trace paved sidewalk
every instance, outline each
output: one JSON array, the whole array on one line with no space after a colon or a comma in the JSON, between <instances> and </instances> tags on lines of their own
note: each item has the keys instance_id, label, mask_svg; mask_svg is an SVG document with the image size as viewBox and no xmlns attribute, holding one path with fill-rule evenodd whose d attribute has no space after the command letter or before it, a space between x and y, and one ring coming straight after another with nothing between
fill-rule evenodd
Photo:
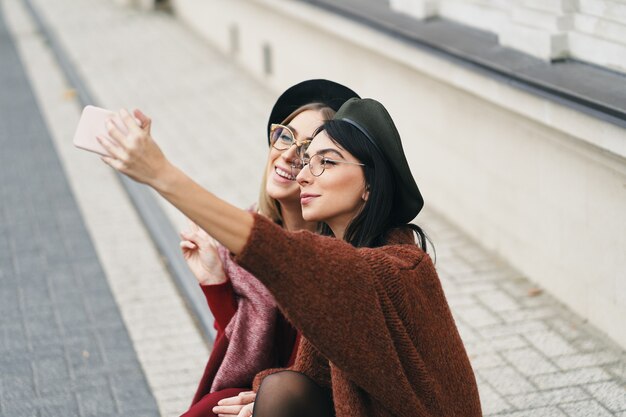
<instances>
[{"instance_id":1,"label":"paved sidewalk","mask_svg":"<svg viewBox=\"0 0 626 417\"><path fill-rule=\"evenodd\" d=\"M0 363L0 415L5 416L159 416L157 406L146 380L74 198L66 180L46 126L5 23L3 9L0 8L0 164Z\"/></svg>"},{"instance_id":2,"label":"paved sidewalk","mask_svg":"<svg viewBox=\"0 0 626 417\"><path fill-rule=\"evenodd\" d=\"M63 165L64 173L74 195L112 292L148 382L149 390L156 400L161 416L177 416L187 409L208 355L208 347L198 331L149 236L116 176L110 169L91 154L77 150L70 144L80 113L78 104L46 42L38 31L21 0L1 0L4 11L36 97L54 143L54 147ZM118 415L129 415L121 410ZM133 401L142 402L140 396Z\"/></svg>"},{"instance_id":3,"label":"paved sidewalk","mask_svg":"<svg viewBox=\"0 0 626 417\"><path fill-rule=\"evenodd\" d=\"M192 33L178 20L162 13L138 12L120 7L108 0L33 0L35 5L56 32L74 63L102 104L115 109L123 106L140 107L154 118L155 138L174 162L209 189L242 207L254 201L266 155L264 131L267 114L275 95ZM430 234L437 248L437 267L478 377L484 414L491 416L626 416L626 364L622 350L496 257L486 252L434 212L428 210L417 219ZM191 398L194 374L179 375L180 398ZM183 219L173 208L163 204L173 223L179 227L184 225ZM155 363L141 362L148 376ZM177 350L179 341L173 338L165 345ZM142 350L135 346L141 360ZM160 336L167 340L167 331Z\"/></svg>"}]
</instances>

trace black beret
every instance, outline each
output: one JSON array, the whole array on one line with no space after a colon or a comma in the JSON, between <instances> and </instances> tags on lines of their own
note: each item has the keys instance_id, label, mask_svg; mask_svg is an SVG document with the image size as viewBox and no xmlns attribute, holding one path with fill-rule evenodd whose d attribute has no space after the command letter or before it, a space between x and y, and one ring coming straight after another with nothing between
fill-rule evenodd
<instances>
[{"instance_id":1,"label":"black beret","mask_svg":"<svg viewBox=\"0 0 626 417\"><path fill-rule=\"evenodd\" d=\"M392 210L395 224L400 224L408 223L417 215L424 205L424 201L410 170L401 142L400 136L389 114L383 105L376 100L368 99L352 98L345 102L338 111L334 118L351 124L361 131L390 165L396 184L396 190Z\"/></svg>"},{"instance_id":2,"label":"black beret","mask_svg":"<svg viewBox=\"0 0 626 417\"><path fill-rule=\"evenodd\" d=\"M336 111L349 99L355 97L360 97L354 91L345 86L335 82L323 79L313 79L301 82L287 89L277 100L272 110L268 121L267 128L268 144L271 124L280 123L295 110L304 105L312 103L322 103Z\"/></svg>"}]
</instances>

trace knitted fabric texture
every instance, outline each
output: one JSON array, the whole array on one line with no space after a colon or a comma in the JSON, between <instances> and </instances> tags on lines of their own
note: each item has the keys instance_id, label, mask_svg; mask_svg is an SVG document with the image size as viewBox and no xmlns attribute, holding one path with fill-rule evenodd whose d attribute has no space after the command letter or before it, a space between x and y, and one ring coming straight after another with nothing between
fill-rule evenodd
<instances>
[{"instance_id":1,"label":"knitted fabric texture","mask_svg":"<svg viewBox=\"0 0 626 417\"><path fill-rule=\"evenodd\" d=\"M306 232L289 233L262 217L254 214L254 226L245 247L235 260L258 278L271 292L287 317L303 335L297 359L292 369L304 373L320 384L331 388L337 417L383 416L416 417L478 417L482 415L475 377L430 257L417 246L410 231L398 228L389 235L387 245L377 248L356 248L343 241ZM284 262L293 258L299 262Z\"/></svg>"},{"instance_id":2,"label":"knitted fabric texture","mask_svg":"<svg viewBox=\"0 0 626 417\"><path fill-rule=\"evenodd\" d=\"M226 327L224 333L229 342L223 361L216 374L211 386L211 392L234 387L248 387L256 374L263 370L276 366L276 359L273 347L275 337L278 309L274 298L264 285L251 274L233 261L229 252L225 247L218 245L218 252L226 275L230 280L237 299L237 310Z\"/></svg>"}]
</instances>

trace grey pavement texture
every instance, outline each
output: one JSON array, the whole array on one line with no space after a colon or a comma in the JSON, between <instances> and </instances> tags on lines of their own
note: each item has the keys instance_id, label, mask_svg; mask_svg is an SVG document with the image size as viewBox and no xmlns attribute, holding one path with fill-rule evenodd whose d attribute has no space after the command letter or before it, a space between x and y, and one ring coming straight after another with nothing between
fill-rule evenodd
<instances>
[{"instance_id":1,"label":"grey pavement texture","mask_svg":"<svg viewBox=\"0 0 626 417\"><path fill-rule=\"evenodd\" d=\"M183 22L162 13L132 11L105 0L35 0L35 4L56 31L73 61L101 102L112 108L139 105L154 117L156 139L169 156L203 185L241 206L253 201L265 152L262 134L268 109L277 92L270 93L262 83L254 79L186 28ZM493 254L489 253L432 210L427 210L416 219L430 235L437 249L437 268L478 379L484 414L490 416L626 416L626 363L621 349ZM230 125L227 137L206 134ZM182 220L171 207L164 206L177 226Z\"/></svg>"},{"instance_id":2,"label":"grey pavement texture","mask_svg":"<svg viewBox=\"0 0 626 417\"><path fill-rule=\"evenodd\" d=\"M22 416L159 416L158 410L78 209L10 35L0 6L0 185L0 415L9 417Z\"/></svg>"}]
</instances>

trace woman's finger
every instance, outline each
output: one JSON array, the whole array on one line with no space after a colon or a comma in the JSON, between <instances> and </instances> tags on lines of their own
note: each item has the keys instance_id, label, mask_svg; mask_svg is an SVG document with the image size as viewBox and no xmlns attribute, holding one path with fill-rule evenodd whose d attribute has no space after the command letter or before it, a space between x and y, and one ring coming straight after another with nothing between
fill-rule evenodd
<instances>
[{"instance_id":1,"label":"woman's finger","mask_svg":"<svg viewBox=\"0 0 626 417\"><path fill-rule=\"evenodd\" d=\"M239 405L243 405L243 404L240 397L239 396L235 396L233 397L229 397L222 399L217 402L218 406L224 406Z\"/></svg>"},{"instance_id":2,"label":"woman's finger","mask_svg":"<svg viewBox=\"0 0 626 417\"><path fill-rule=\"evenodd\" d=\"M216 414L228 414L236 416L241 410L244 406L245 405L219 405L214 407L213 407L212 411Z\"/></svg>"},{"instance_id":3,"label":"woman's finger","mask_svg":"<svg viewBox=\"0 0 626 417\"><path fill-rule=\"evenodd\" d=\"M132 133L138 134L142 133L142 130L130 113L125 109L121 109L119 112L120 117L122 121L128 130L130 132L134 132Z\"/></svg>"},{"instance_id":4,"label":"woman's finger","mask_svg":"<svg viewBox=\"0 0 626 417\"><path fill-rule=\"evenodd\" d=\"M141 110L137 109L135 109L133 113L136 118L141 122L141 128L150 130L151 126L151 118L150 118L144 114Z\"/></svg>"},{"instance_id":5,"label":"woman's finger","mask_svg":"<svg viewBox=\"0 0 626 417\"><path fill-rule=\"evenodd\" d=\"M248 391L250 392L243 392L239 394L240 399L241 397L241 402L244 404L248 404L254 402L256 397L256 393L252 391Z\"/></svg>"},{"instance_id":6,"label":"woman's finger","mask_svg":"<svg viewBox=\"0 0 626 417\"><path fill-rule=\"evenodd\" d=\"M123 168L123 163L120 161L107 156L103 156L102 155L101 160L108 165L118 171L122 172Z\"/></svg>"},{"instance_id":7,"label":"woman's finger","mask_svg":"<svg viewBox=\"0 0 626 417\"><path fill-rule=\"evenodd\" d=\"M237 416L238 417L252 417L253 413L254 405L254 403L250 403L242 408Z\"/></svg>"},{"instance_id":8,"label":"woman's finger","mask_svg":"<svg viewBox=\"0 0 626 417\"><path fill-rule=\"evenodd\" d=\"M198 248L197 245L190 241L181 241L180 243L180 247L184 249L188 249L193 250Z\"/></svg>"},{"instance_id":9,"label":"woman's finger","mask_svg":"<svg viewBox=\"0 0 626 417\"><path fill-rule=\"evenodd\" d=\"M118 145L100 136L96 136L96 139L100 144L107 152L111 159L120 160L124 160L127 156L126 151Z\"/></svg>"},{"instance_id":10,"label":"woman's finger","mask_svg":"<svg viewBox=\"0 0 626 417\"><path fill-rule=\"evenodd\" d=\"M126 148L129 146L126 140L126 136L120 129L113 119L109 119L106 123L107 132L110 138L111 138L111 142L123 147Z\"/></svg>"}]
</instances>

